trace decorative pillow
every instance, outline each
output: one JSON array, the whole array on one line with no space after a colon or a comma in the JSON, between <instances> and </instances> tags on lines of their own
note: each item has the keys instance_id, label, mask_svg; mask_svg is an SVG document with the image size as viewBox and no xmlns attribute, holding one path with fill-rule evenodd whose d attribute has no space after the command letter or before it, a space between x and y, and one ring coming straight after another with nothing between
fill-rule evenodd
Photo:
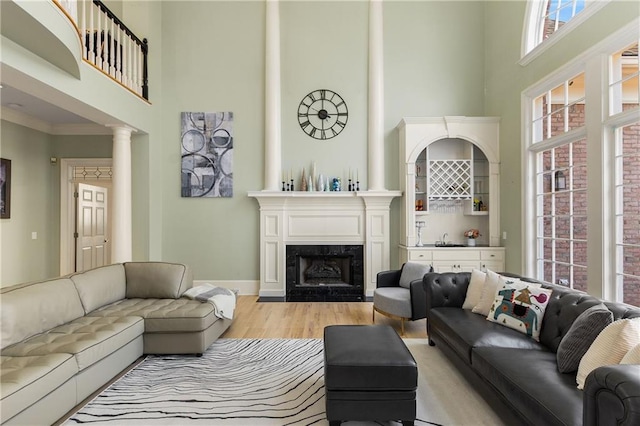
<instances>
[{"instance_id":1,"label":"decorative pillow","mask_svg":"<svg viewBox=\"0 0 640 426\"><path fill-rule=\"evenodd\" d=\"M425 265L420 263L414 262L407 262L403 266L399 282L400 287L409 288L411 282L417 280L421 280L426 273L430 272L430 265Z\"/></svg>"},{"instance_id":2,"label":"decorative pillow","mask_svg":"<svg viewBox=\"0 0 640 426\"><path fill-rule=\"evenodd\" d=\"M486 273L476 269L473 269L471 275L469 285L467 289L466 296L465 300L462 306L462 309L472 309L477 304L480 299L486 278Z\"/></svg>"},{"instance_id":3,"label":"decorative pillow","mask_svg":"<svg viewBox=\"0 0 640 426\"><path fill-rule=\"evenodd\" d=\"M628 351L620 362L620 364L640 364L640 344L639 344L635 346L629 351Z\"/></svg>"},{"instance_id":4,"label":"decorative pillow","mask_svg":"<svg viewBox=\"0 0 640 426\"><path fill-rule=\"evenodd\" d=\"M495 298L495 296L499 283L500 275L488 269L486 273L486 278L483 287L479 302L472 308L472 312L480 314L484 316L488 315L490 308Z\"/></svg>"},{"instance_id":5,"label":"decorative pillow","mask_svg":"<svg viewBox=\"0 0 640 426\"><path fill-rule=\"evenodd\" d=\"M568 373L576 371L579 367L580 361L600 332L606 327L613 322L613 313L603 304L598 304L587 309L578 316L562 339L557 350L557 360L558 370L562 373Z\"/></svg>"},{"instance_id":6,"label":"decorative pillow","mask_svg":"<svg viewBox=\"0 0 640 426\"><path fill-rule=\"evenodd\" d=\"M538 285L510 278L500 277L500 285L496 293L494 301L490 309L487 319L526 334L538 341L545 310L553 290L545 289Z\"/></svg>"},{"instance_id":7,"label":"decorative pillow","mask_svg":"<svg viewBox=\"0 0 640 426\"><path fill-rule=\"evenodd\" d=\"M579 366L576 379L578 389L583 389L587 375L600 366L619 364L624 357L632 348L640 343L640 318L624 319L615 321L609 325L598 335L581 360Z\"/></svg>"}]
</instances>

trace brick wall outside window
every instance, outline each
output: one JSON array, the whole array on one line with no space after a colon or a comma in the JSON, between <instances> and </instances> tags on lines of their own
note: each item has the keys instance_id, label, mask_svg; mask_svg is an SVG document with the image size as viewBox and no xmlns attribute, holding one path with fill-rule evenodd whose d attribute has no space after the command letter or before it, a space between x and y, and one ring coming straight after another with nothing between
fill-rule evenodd
<instances>
[{"instance_id":1,"label":"brick wall outside window","mask_svg":"<svg viewBox=\"0 0 640 426\"><path fill-rule=\"evenodd\" d=\"M544 216L555 214L555 240L545 239L543 251L545 260L551 260L553 244L555 244L555 281L553 275L553 262L545 262L544 280L557 282L561 279L567 279L575 289L586 291L587 277L587 260L586 243L581 240L587 240L586 203L586 184L586 141L573 142L570 152L569 145L555 148L553 152L555 167L551 167L551 151L546 151L543 155L543 169L552 173L545 175L543 192L551 194L543 200ZM623 272L629 275L640 276L640 155L632 155L625 158L624 167L624 211L625 221L623 243L636 245L636 247L625 246L623 256ZM637 153L640 142L640 125L624 127L623 138L624 153ZM640 307L640 280L626 278L623 285L624 302ZM580 104L569 107L569 128L577 128L585 125L584 105ZM567 180L567 191L553 191L555 170L562 170ZM552 135L564 133L564 120L560 114L552 119ZM553 222L547 217L543 222L543 236L551 237ZM569 219L570 201L573 201L573 229ZM573 167L568 170L570 153L573 157ZM562 105L552 105L553 110L560 109ZM638 107L634 105L625 105L625 109ZM573 260L569 257L573 247ZM555 210L552 206L552 197L555 203ZM573 269L573 280L571 280L571 269Z\"/></svg>"}]
</instances>

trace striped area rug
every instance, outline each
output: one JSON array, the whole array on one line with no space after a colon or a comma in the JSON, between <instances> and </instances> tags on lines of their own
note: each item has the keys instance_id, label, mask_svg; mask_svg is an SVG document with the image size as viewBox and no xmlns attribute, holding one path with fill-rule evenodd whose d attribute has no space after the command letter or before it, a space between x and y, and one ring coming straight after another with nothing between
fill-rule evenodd
<instances>
[{"instance_id":1,"label":"striped area rug","mask_svg":"<svg viewBox=\"0 0 640 426\"><path fill-rule=\"evenodd\" d=\"M187 424L218 425L326 425L323 370L323 339L218 339L202 357L186 356L150 356L83 407L68 420L65 425L87 424L128 425L182 425ZM453 368L443 370L437 363L447 362L437 349L429 347L425 339L406 339L406 343L419 364L418 415L415 425L453 425L465 423L461 406L466 407L470 424L501 424L500 420L487 409L473 391L460 391L460 379ZM423 367L438 369L431 380L424 372ZM344 422L345 426L387 424L383 423ZM455 406L447 407L447 401L455 394ZM484 423L482 415L488 415Z\"/></svg>"}]
</instances>

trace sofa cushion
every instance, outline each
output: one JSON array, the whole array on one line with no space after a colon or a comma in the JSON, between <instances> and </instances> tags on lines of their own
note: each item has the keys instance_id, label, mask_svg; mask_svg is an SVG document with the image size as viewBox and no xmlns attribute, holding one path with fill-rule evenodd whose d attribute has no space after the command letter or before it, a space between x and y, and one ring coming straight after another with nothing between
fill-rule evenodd
<instances>
[{"instance_id":1,"label":"sofa cushion","mask_svg":"<svg viewBox=\"0 0 640 426\"><path fill-rule=\"evenodd\" d=\"M404 288L409 289L412 281L418 280L422 280L423 276L430 271L430 265L425 265L420 263L414 262L406 262L402 268L401 274L399 282L399 286Z\"/></svg>"},{"instance_id":2,"label":"sofa cushion","mask_svg":"<svg viewBox=\"0 0 640 426\"><path fill-rule=\"evenodd\" d=\"M485 316L488 315L491 306L495 298L495 294L499 285L500 275L490 270L486 270L486 277L478 303L472 308L472 312Z\"/></svg>"},{"instance_id":3,"label":"sofa cushion","mask_svg":"<svg viewBox=\"0 0 640 426\"><path fill-rule=\"evenodd\" d=\"M472 359L473 368L496 389L499 394L510 403L520 415L536 425L581 425L583 420L583 394L575 386L575 374L562 374L557 370L555 353L547 350L532 351L527 349L482 347L473 350Z\"/></svg>"},{"instance_id":4,"label":"sofa cushion","mask_svg":"<svg viewBox=\"0 0 640 426\"><path fill-rule=\"evenodd\" d=\"M77 364L72 355L63 353L56 353L47 355L12 357L3 355L0 359L1 378L0 383L1 407L1 421L4 425L6 420L16 415L53 391L70 379L78 372Z\"/></svg>"},{"instance_id":5,"label":"sofa cushion","mask_svg":"<svg viewBox=\"0 0 640 426\"><path fill-rule=\"evenodd\" d=\"M557 356L558 370L563 373L567 373L576 371L582 358L592 343L600 332L613 321L613 315L604 304L599 304L591 307L579 315L559 344L557 351Z\"/></svg>"},{"instance_id":6,"label":"sofa cushion","mask_svg":"<svg viewBox=\"0 0 640 426\"><path fill-rule=\"evenodd\" d=\"M492 321L526 334L539 342L539 336L545 310L552 290L543 289L537 284L529 283L504 277L500 277L500 282L499 287L496 292L495 299L491 307L487 316L487 320Z\"/></svg>"},{"instance_id":7,"label":"sofa cushion","mask_svg":"<svg viewBox=\"0 0 640 426\"><path fill-rule=\"evenodd\" d=\"M88 316L139 316L145 319L145 333L182 332L199 332L207 329L219 319L215 315L213 305L206 302L180 298L182 299L125 299L93 312Z\"/></svg>"},{"instance_id":8,"label":"sofa cushion","mask_svg":"<svg viewBox=\"0 0 640 426\"><path fill-rule=\"evenodd\" d=\"M373 306L382 311L389 314L405 318L412 318L412 312L410 290L402 287L383 287L375 289L373 296Z\"/></svg>"},{"instance_id":9,"label":"sofa cushion","mask_svg":"<svg viewBox=\"0 0 640 426\"><path fill-rule=\"evenodd\" d=\"M180 264L161 262L128 262L124 264L126 279L126 298L166 298L177 299L189 288L193 286L193 280L190 268L186 265Z\"/></svg>"},{"instance_id":10,"label":"sofa cushion","mask_svg":"<svg viewBox=\"0 0 640 426\"><path fill-rule=\"evenodd\" d=\"M471 363L471 348L478 347L520 348L534 350L545 350L542 345L524 334L519 332L488 321L484 317L459 308L446 308L432 308L428 321L431 321L431 331L435 332L451 346L467 363Z\"/></svg>"},{"instance_id":11,"label":"sofa cushion","mask_svg":"<svg viewBox=\"0 0 640 426\"><path fill-rule=\"evenodd\" d=\"M35 336L2 351L2 356L29 356L46 355L56 353L66 353L74 355L78 370L82 370L94 364L144 333L144 323L142 318L133 316L113 317L93 317L85 316L53 329L46 333Z\"/></svg>"},{"instance_id":12,"label":"sofa cushion","mask_svg":"<svg viewBox=\"0 0 640 426\"><path fill-rule=\"evenodd\" d=\"M126 290L126 282L123 264L114 264L75 274L70 277L76 286L86 314L96 309L114 302L125 298Z\"/></svg>"},{"instance_id":13,"label":"sofa cushion","mask_svg":"<svg viewBox=\"0 0 640 426\"><path fill-rule=\"evenodd\" d=\"M579 389L583 389L587 375L596 368L606 365L618 364L624 357L635 345L640 344L640 318L634 319L623 319L616 321L609 325L598 335L582 358L579 365L576 380Z\"/></svg>"},{"instance_id":14,"label":"sofa cushion","mask_svg":"<svg viewBox=\"0 0 640 426\"><path fill-rule=\"evenodd\" d=\"M84 309L74 283L68 278L61 278L24 285L20 285L3 289L0 299L0 305L1 349L5 348L37 334L45 332L57 326L71 321L84 315Z\"/></svg>"}]
</instances>

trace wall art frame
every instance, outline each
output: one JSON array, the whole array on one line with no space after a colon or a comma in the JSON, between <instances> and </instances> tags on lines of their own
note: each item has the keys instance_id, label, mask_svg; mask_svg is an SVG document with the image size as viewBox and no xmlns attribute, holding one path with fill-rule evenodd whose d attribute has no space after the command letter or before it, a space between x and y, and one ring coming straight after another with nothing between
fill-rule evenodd
<instances>
[{"instance_id":1,"label":"wall art frame","mask_svg":"<svg viewBox=\"0 0 640 426\"><path fill-rule=\"evenodd\" d=\"M229 198L233 196L233 112L181 112L181 196L189 198L207 198L218 197Z\"/></svg>"},{"instance_id":2,"label":"wall art frame","mask_svg":"<svg viewBox=\"0 0 640 426\"><path fill-rule=\"evenodd\" d=\"M0 219L6 219L10 218L11 194L11 160L2 158L0 158Z\"/></svg>"}]
</instances>

